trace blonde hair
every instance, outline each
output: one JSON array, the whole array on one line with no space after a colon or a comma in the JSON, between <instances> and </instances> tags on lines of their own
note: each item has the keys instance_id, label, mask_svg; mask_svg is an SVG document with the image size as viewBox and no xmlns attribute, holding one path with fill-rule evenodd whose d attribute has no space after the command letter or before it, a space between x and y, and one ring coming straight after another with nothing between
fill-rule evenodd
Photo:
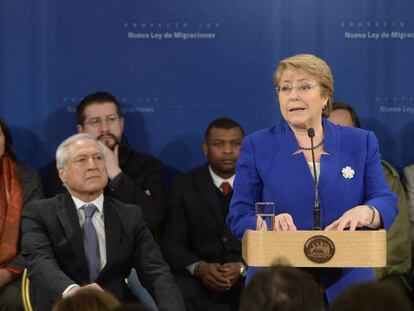
<instances>
[{"instance_id":1,"label":"blonde hair","mask_svg":"<svg viewBox=\"0 0 414 311\"><path fill-rule=\"evenodd\" d=\"M322 90L321 93L322 96L326 96L328 100L325 107L322 112L324 116L328 117L332 109L334 86L333 76L330 68L327 63L323 60L311 54L299 54L285 59L280 62L274 74L274 86L279 86L282 74L287 70L303 71L314 78L318 83Z\"/></svg>"}]
</instances>

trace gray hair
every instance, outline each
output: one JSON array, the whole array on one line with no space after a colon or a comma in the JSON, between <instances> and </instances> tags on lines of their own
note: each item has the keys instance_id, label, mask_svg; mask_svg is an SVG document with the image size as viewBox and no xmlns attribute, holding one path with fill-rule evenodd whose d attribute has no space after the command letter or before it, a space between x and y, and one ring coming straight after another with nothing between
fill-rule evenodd
<instances>
[{"instance_id":1,"label":"gray hair","mask_svg":"<svg viewBox=\"0 0 414 311\"><path fill-rule=\"evenodd\" d=\"M71 136L63 141L58 147L56 153L56 166L58 170L61 169L65 169L67 168L68 158L69 158L68 147L73 143L82 140L90 140L96 143L101 152L104 157L106 157L106 150L103 144L99 141L89 134L85 133L80 133Z\"/></svg>"}]
</instances>

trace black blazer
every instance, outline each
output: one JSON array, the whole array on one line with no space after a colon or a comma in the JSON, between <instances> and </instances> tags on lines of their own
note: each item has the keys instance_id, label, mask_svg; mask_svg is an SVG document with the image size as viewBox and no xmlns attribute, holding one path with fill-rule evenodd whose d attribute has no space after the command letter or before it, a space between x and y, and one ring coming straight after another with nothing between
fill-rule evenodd
<instances>
[{"instance_id":1,"label":"black blazer","mask_svg":"<svg viewBox=\"0 0 414 311\"><path fill-rule=\"evenodd\" d=\"M168 197L163 236L162 243L162 250L165 258L173 270L177 271L185 269L185 267L197 261L218 262L222 263L229 262L241 262L241 242L232 236L225 222L225 216L219 200L216 188L214 184L207 165L191 170L188 174L179 177L174 180Z\"/></svg>"},{"instance_id":2,"label":"black blazer","mask_svg":"<svg viewBox=\"0 0 414 311\"><path fill-rule=\"evenodd\" d=\"M75 283L81 285L88 284L88 269L83 244L83 240L75 205L70 195L67 193L58 195L53 198L31 202L24 209L22 215L22 253L27 263L31 283L36 289L36 310L50 310L53 304L68 286ZM142 218L141 210L137 206L124 204L112 198L105 197L103 206L106 240L107 262L96 281L101 287L110 292L122 301L130 294L124 281L133 266L137 270L140 280L155 300L160 310L184 310L180 293L174 282L168 266L163 260L158 248Z\"/></svg>"}]
</instances>

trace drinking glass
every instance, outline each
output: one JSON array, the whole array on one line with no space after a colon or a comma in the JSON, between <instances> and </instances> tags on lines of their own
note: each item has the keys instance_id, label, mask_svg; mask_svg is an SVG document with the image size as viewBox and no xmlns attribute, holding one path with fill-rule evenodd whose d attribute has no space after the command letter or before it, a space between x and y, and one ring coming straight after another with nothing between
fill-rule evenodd
<instances>
[{"instance_id":1,"label":"drinking glass","mask_svg":"<svg viewBox=\"0 0 414 311\"><path fill-rule=\"evenodd\" d=\"M265 231L272 231L274 227L275 206L275 202L256 202L255 204L256 218L256 222L257 226L256 230Z\"/></svg>"}]
</instances>

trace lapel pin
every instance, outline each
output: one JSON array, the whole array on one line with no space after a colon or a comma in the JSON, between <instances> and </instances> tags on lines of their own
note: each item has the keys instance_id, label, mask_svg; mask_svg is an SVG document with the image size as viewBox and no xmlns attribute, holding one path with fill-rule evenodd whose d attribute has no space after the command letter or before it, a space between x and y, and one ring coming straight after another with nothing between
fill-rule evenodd
<instances>
[{"instance_id":1,"label":"lapel pin","mask_svg":"<svg viewBox=\"0 0 414 311\"><path fill-rule=\"evenodd\" d=\"M355 173L355 172L350 166L346 166L341 170L342 174L345 179L352 179L354 177Z\"/></svg>"}]
</instances>

